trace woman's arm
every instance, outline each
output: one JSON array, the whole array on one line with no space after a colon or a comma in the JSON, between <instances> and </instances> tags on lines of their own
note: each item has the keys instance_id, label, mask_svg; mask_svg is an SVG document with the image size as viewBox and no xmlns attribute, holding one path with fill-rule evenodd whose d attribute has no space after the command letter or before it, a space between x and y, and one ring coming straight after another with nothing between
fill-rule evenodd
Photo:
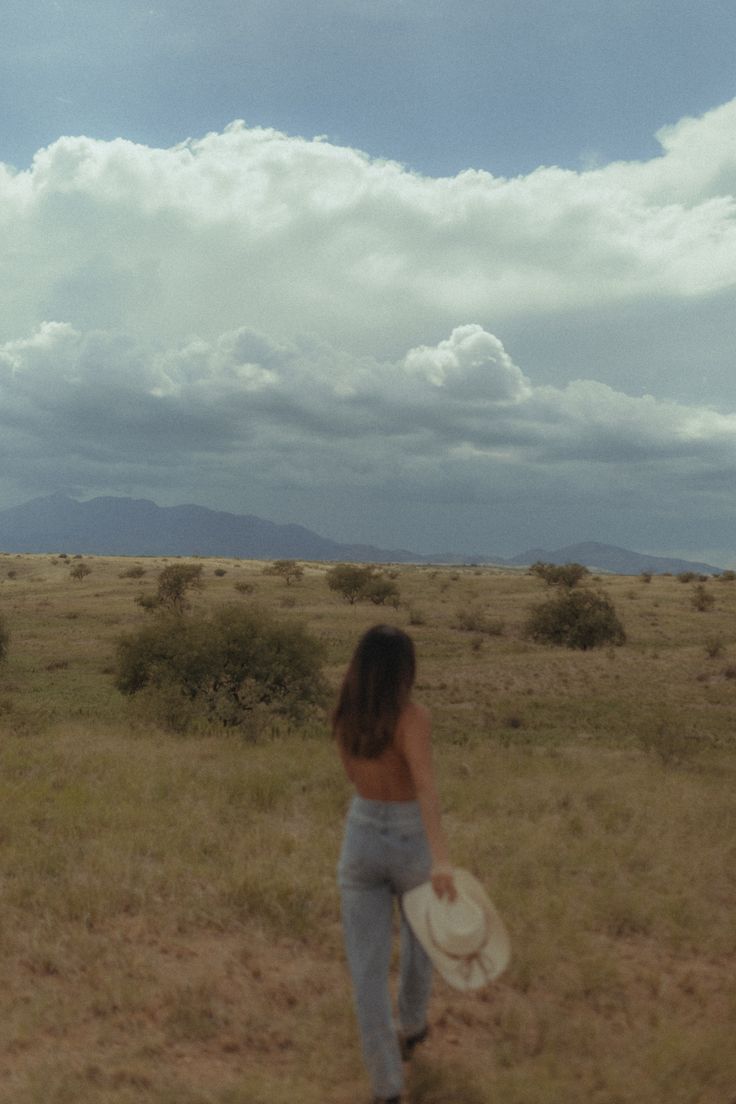
<instances>
[{"instance_id":1,"label":"woman's arm","mask_svg":"<svg viewBox=\"0 0 736 1104\"><path fill-rule=\"evenodd\" d=\"M456 892L447 842L442 825L440 804L435 779L431 743L431 723L429 711L421 706L412 703L406 710L402 719L400 731L401 749L407 762L418 800L432 858L432 884L438 896L448 895L451 901L455 899Z\"/></svg>"}]
</instances>

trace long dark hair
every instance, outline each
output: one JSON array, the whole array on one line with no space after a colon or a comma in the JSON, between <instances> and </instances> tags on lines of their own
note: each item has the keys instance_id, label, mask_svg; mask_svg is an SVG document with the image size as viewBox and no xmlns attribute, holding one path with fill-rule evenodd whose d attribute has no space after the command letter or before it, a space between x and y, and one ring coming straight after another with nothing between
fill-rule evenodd
<instances>
[{"instance_id":1,"label":"long dark hair","mask_svg":"<svg viewBox=\"0 0 736 1104\"><path fill-rule=\"evenodd\" d=\"M415 677L416 663L413 641L403 630L387 625L377 625L367 631L361 638L349 663L332 717L333 730L348 755L364 758L377 758L392 741L401 712L408 702Z\"/></svg>"}]
</instances>

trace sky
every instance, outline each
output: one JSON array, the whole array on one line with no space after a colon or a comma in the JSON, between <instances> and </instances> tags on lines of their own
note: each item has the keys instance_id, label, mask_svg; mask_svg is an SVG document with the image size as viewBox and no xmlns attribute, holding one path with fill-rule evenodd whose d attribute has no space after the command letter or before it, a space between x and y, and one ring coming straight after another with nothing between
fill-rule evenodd
<instances>
[{"instance_id":1,"label":"sky","mask_svg":"<svg viewBox=\"0 0 736 1104\"><path fill-rule=\"evenodd\" d=\"M0 509L46 494L134 496L166 505L190 503L307 526L332 539L410 550L503 556L590 540L736 567L736 7L728 0L356 0L3 0L0 29Z\"/></svg>"}]
</instances>

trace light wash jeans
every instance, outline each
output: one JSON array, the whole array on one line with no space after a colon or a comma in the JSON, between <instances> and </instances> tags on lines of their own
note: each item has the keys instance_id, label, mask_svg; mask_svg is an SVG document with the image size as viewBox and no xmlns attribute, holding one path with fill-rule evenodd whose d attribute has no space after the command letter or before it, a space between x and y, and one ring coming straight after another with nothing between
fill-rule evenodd
<instances>
[{"instance_id":1,"label":"light wash jeans","mask_svg":"<svg viewBox=\"0 0 736 1104\"><path fill-rule=\"evenodd\" d=\"M345 943L364 1058L375 1094L383 1099L397 1095L402 1091L403 1072L396 1026L393 1021L389 979L391 952L393 901L408 890L430 878L431 858L417 802L381 802L355 796L350 805L338 870ZM400 926L400 972L398 998L399 1025L404 1034L414 1034L424 1029L432 979L432 963L414 935L402 912Z\"/></svg>"}]
</instances>

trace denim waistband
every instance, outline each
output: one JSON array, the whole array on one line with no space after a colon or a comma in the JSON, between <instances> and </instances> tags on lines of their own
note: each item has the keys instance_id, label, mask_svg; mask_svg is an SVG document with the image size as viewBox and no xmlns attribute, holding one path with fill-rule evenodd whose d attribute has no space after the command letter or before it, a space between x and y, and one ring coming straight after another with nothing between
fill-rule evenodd
<instances>
[{"instance_id":1,"label":"denim waistband","mask_svg":"<svg viewBox=\"0 0 736 1104\"><path fill-rule=\"evenodd\" d=\"M357 794L352 797L347 815L350 820L373 824L383 827L393 827L403 829L420 828L423 824L418 800L406 801L383 801L364 798Z\"/></svg>"}]
</instances>

